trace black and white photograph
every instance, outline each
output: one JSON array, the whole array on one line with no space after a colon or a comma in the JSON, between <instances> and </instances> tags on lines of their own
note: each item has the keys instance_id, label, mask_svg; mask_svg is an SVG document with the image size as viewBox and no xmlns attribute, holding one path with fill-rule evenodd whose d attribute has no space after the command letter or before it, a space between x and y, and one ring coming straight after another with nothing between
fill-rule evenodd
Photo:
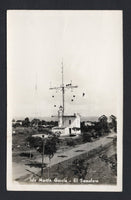
<instances>
[{"instance_id":1,"label":"black and white photograph","mask_svg":"<svg viewBox=\"0 0 131 200\"><path fill-rule=\"evenodd\" d=\"M23 10L8 10L7 13L7 190L34 191L122 191L122 171L123 133L122 129L123 123L123 55L122 10Z\"/></svg>"}]
</instances>

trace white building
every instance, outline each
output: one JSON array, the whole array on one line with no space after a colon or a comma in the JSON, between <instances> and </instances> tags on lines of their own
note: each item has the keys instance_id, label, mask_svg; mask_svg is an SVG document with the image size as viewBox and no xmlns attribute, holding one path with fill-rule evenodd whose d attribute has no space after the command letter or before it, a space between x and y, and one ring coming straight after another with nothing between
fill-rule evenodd
<instances>
[{"instance_id":1,"label":"white building","mask_svg":"<svg viewBox=\"0 0 131 200\"><path fill-rule=\"evenodd\" d=\"M63 115L63 108L60 106L58 113L58 127L54 127L52 128L52 132L57 133L58 133L62 136L66 136L77 135L81 133L80 124L80 115L75 113L74 115Z\"/></svg>"},{"instance_id":2,"label":"white building","mask_svg":"<svg viewBox=\"0 0 131 200\"><path fill-rule=\"evenodd\" d=\"M90 121L86 121L84 124L86 125L84 126L94 126L95 125L94 122Z\"/></svg>"}]
</instances>

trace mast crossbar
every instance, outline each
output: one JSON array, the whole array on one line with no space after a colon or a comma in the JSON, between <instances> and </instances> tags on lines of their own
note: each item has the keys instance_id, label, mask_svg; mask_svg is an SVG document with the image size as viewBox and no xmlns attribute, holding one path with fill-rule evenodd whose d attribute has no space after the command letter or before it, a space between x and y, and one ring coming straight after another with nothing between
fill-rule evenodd
<instances>
[{"instance_id":1,"label":"mast crossbar","mask_svg":"<svg viewBox=\"0 0 131 200\"><path fill-rule=\"evenodd\" d=\"M65 103L65 97L64 99L65 93L65 89L69 89L78 88L78 86L74 85L71 84L73 83L67 84L65 86L64 82L64 78L63 65L63 60L62 62L62 72L61 70L62 76L62 82L60 86L58 87L51 87L48 89L53 90L59 90L60 89L62 93L62 101L63 107L62 105L63 109L63 113L62 113L64 117Z\"/></svg>"}]
</instances>

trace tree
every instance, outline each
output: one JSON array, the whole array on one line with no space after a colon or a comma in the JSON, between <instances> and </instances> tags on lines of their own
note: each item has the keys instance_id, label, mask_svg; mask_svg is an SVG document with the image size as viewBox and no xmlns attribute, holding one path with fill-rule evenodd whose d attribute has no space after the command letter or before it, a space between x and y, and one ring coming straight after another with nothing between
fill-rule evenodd
<instances>
[{"instance_id":1,"label":"tree","mask_svg":"<svg viewBox=\"0 0 131 200\"><path fill-rule=\"evenodd\" d=\"M113 128L116 133L117 131L117 121L115 116L113 115L110 116L111 122L111 128Z\"/></svg>"},{"instance_id":2,"label":"tree","mask_svg":"<svg viewBox=\"0 0 131 200\"><path fill-rule=\"evenodd\" d=\"M81 131L84 132L88 132L89 130L88 126L85 126L85 122L81 122Z\"/></svg>"},{"instance_id":3,"label":"tree","mask_svg":"<svg viewBox=\"0 0 131 200\"><path fill-rule=\"evenodd\" d=\"M42 146L42 138L38 137L34 137L30 136L25 140L28 142L29 142L30 147L33 148L37 149L38 148Z\"/></svg>"},{"instance_id":4,"label":"tree","mask_svg":"<svg viewBox=\"0 0 131 200\"><path fill-rule=\"evenodd\" d=\"M44 139L45 140L44 144L45 142L44 151L44 155L48 156L49 160L49 167L50 165L51 159L54 155L54 154L57 150L57 145L59 142L59 140L57 136L54 135L50 138ZM43 139L41 137L28 137L27 140L28 143L29 141L30 146L34 148L41 154L43 153Z\"/></svg>"},{"instance_id":5,"label":"tree","mask_svg":"<svg viewBox=\"0 0 131 200\"><path fill-rule=\"evenodd\" d=\"M59 141L58 137L56 137L55 135L50 138L44 140L46 140L44 151L44 154L50 156L48 157L53 157L53 156L57 149L57 143L59 143ZM30 146L37 149L38 152L42 153L43 151L43 145L42 138L40 137L34 137L30 136L27 138L27 142L29 142Z\"/></svg>"},{"instance_id":6,"label":"tree","mask_svg":"<svg viewBox=\"0 0 131 200\"><path fill-rule=\"evenodd\" d=\"M30 123L29 118L27 116L22 122L22 126L27 127L29 127Z\"/></svg>"},{"instance_id":7,"label":"tree","mask_svg":"<svg viewBox=\"0 0 131 200\"><path fill-rule=\"evenodd\" d=\"M104 115L102 115L102 116L98 118L99 123L98 127L99 125L99 132L100 130L102 134L107 133L109 133L110 132L109 127L109 125L107 121L108 118Z\"/></svg>"},{"instance_id":8,"label":"tree","mask_svg":"<svg viewBox=\"0 0 131 200\"><path fill-rule=\"evenodd\" d=\"M30 124L29 118L27 116L25 119L25 123L28 128Z\"/></svg>"},{"instance_id":9,"label":"tree","mask_svg":"<svg viewBox=\"0 0 131 200\"><path fill-rule=\"evenodd\" d=\"M59 143L59 141L58 136L57 138L54 134L51 138L46 139L44 153L46 155L50 158L52 158L53 157L55 152L56 152L57 148L57 143ZM43 146L42 145L38 147L40 148L38 150L41 154L43 150Z\"/></svg>"},{"instance_id":10,"label":"tree","mask_svg":"<svg viewBox=\"0 0 131 200\"><path fill-rule=\"evenodd\" d=\"M39 122L40 124L40 119L38 119L34 118L31 122L31 126L39 127L38 126Z\"/></svg>"},{"instance_id":11,"label":"tree","mask_svg":"<svg viewBox=\"0 0 131 200\"><path fill-rule=\"evenodd\" d=\"M47 139L45 143L44 153L47 157L48 155L49 161L48 175L48 179L50 175L50 169L51 159L53 158L54 154L57 150L57 143L59 143L59 140L57 136L56 138L55 134L53 137ZM43 149L43 145L37 150L42 154Z\"/></svg>"}]
</instances>

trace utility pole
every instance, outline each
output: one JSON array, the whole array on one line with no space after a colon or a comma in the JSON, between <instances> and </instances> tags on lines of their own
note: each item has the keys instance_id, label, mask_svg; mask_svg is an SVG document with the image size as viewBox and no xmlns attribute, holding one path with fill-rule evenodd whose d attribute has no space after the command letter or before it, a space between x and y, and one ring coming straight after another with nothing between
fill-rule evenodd
<instances>
[{"instance_id":1,"label":"utility pole","mask_svg":"<svg viewBox=\"0 0 131 200\"><path fill-rule=\"evenodd\" d=\"M63 60L62 62L62 69L61 74L62 72L62 84L58 87L51 87L48 89L53 90L60 90L62 93L62 106L63 110L62 114L64 117L65 105L65 90L68 89L73 89L79 87L75 85L72 85L72 81L70 84L66 84L65 86L64 81L64 73Z\"/></svg>"}]
</instances>

